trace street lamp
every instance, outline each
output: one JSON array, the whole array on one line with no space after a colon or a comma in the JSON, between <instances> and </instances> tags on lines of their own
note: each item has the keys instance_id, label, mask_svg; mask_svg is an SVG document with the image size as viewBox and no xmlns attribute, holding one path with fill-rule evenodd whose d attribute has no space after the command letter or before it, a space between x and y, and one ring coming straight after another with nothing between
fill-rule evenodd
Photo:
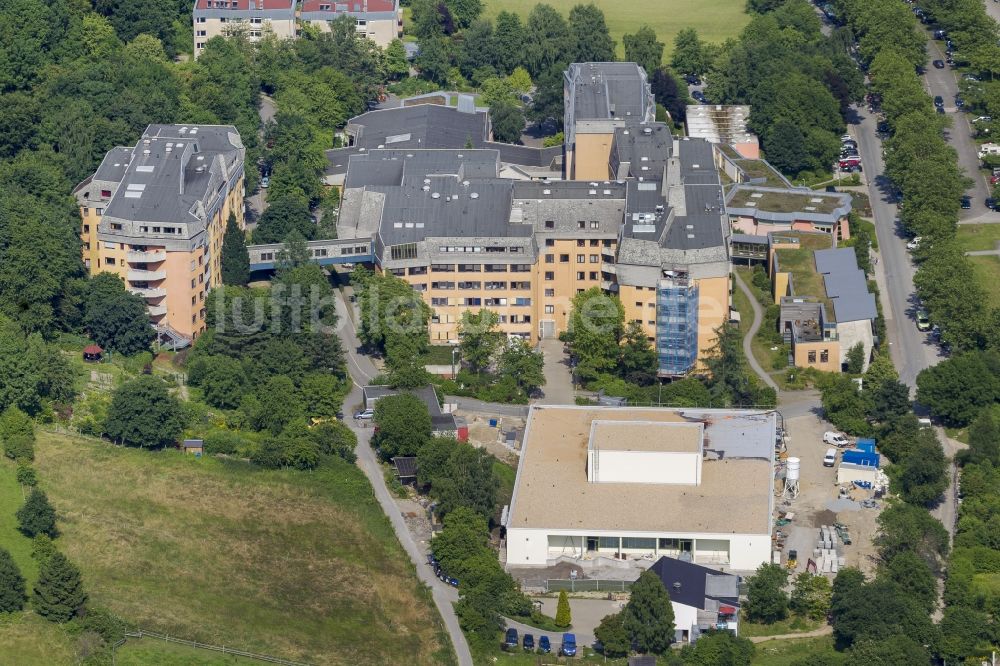
<instances>
[{"instance_id":1,"label":"street lamp","mask_svg":"<svg viewBox=\"0 0 1000 666\"><path fill-rule=\"evenodd\" d=\"M456 379L457 376L456 371L456 354L458 350L458 345L452 347L451 353L452 361L452 380Z\"/></svg>"}]
</instances>

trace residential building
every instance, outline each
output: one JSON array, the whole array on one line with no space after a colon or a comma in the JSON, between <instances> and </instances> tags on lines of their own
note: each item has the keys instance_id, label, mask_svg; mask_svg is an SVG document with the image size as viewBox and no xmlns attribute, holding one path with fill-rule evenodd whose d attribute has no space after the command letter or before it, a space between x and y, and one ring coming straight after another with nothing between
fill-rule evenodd
<instances>
[{"instance_id":1,"label":"residential building","mask_svg":"<svg viewBox=\"0 0 1000 666\"><path fill-rule=\"evenodd\" d=\"M858 267L854 248L847 247L815 251L816 271L822 275L825 295L831 302L836 323L842 363L846 363L848 350L860 343L864 351L863 371L867 367L876 342L874 326L878 315L875 297L870 291L865 273Z\"/></svg>"},{"instance_id":2,"label":"residential building","mask_svg":"<svg viewBox=\"0 0 1000 666\"><path fill-rule=\"evenodd\" d=\"M838 241L850 239L848 218L852 208L852 196L843 192L822 192L801 188L766 187L749 185L736 185L728 191L726 205L732 232L750 235L764 235L778 231L815 231L829 234Z\"/></svg>"},{"instance_id":3,"label":"residential building","mask_svg":"<svg viewBox=\"0 0 1000 666\"><path fill-rule=\"evenodd\" d=\"M196 0L193 10L194 50L195 59L201 54L208 40L214 37L243 32L250 41L257 41L269 33L281 38L294 38L296 34L296 0Z\"/></svg>"},{"instance_id":4,"label":"residential building","mask_svg":"<svg viewBox=\"0 0 1000 666\"><path fill-rule=\"evenodd\" d=\"M830 372L841 372L841 352L837 332L837 322L828 317L824 303L803 298L785 296L780 299L779 329L785 342L790 345L790 364L800 368L814 368L818 370Z\"/></svg>"},{"instance_id":5,"label":"residential building","mask_svg":"<svg viewBox=\"0 0 1000 666\"><path fill-rule=\"evenodd\" d=\"M772 411L559 406L532 406L529 411L511 504L505 515L507 567L548 566L567 560L587 568L603 558L643 561L663 556L689 559L692 563L740 571L752 571L771 560L776 413Z\"/></svg>"},{"instance_id":6,"label":"residential building","mask_svg":"<svg viewBox=\"0 0 1000 666\"><path fill-rule=\"evenodd\" d=\"M565 177L572 180L605 180L612 176L608 169L615 130L628 124L655 122L655 104L645 70L635 63L572 63L564 74Z\"/></svg>"},{"instance_id":7,"label":"residential building","mask_svg":"<svg viewBox=\"0 0 1000 666\"><path fill-rule=\"evenodd\" d=\"M750 107L739 105L687 105L686 110L686 118L687 136L694 138L701 138L713 144L728 146L741 158L756 160L760 158L759 142L757 136L749 131L747 125L750 114Z\"/></svg>"},{"instance_id":8,"label":"residential building","mask_svg":"<svg viewBox=\"0 0 1000 666\"><path fill-rule=\"evenodd\" d=\"M299 18L303 24L313 25L323 31L330 31L329 22L344 16L354 18L357 32L384 48L394 39L402 37L402 14L398 0L349 0L345 2L334 0L302 0Z\"/></svg>"},{"instance_id":9,"label":"residential building","mask_svg":"<svg viewBox=\"0 0 1000 666\"><path fill-rule=\"evenodd\" d=\"M229 215L234 214L241 229L244 223L243 191L245 150L237 130L231 126L149 125L135 147L117 147L108 152L97 171L74 189L82 220L81 235L84 262L91 274L110 271L122 277L129 290L145 297L150 317L157 330L176 344L190 341L205 329L205 298L208 291L221 283L221 243Z\"/></svg>"},{"instance_id":10,"label":"residential building","mask_svg":"<svg viewBox=\"0 0 1000 666\"><path fill-rule=\"evenodd\" d=\"M694 643L703 632L714 630L727 630L738 636L740 603L739 596L739 577L693 563L688 553L678 558L662 556L651 568L660 578L669 595L674 613L675 641L679 643Z\"/></svg>"}]
</instances>

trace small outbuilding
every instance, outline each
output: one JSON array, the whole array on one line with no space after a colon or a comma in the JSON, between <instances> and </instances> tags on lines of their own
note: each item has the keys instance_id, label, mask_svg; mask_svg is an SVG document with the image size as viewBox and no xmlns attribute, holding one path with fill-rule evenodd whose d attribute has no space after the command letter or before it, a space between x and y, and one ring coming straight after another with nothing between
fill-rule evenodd
<instances>
[{"instance_id":1,"label":"small outbuilding","mask_svg":"<svg viewBox=\"0 0 1000 666\"><path fill-rule=\"evenodd\" d=\"M83 360L87 362L98 362L102 360L104 350L99 346L95 344L87 345L83 350Z\"/></svg>"},{"instance_id":2,"label":"small outbuilding","mask_svg":"<svg viewBox=\"0 0 1000 666\"><path fill-rule=\"evenodd\" d=\"M391 459L395 468L397 477L401 484L415 486L417 479L417 470L416 457L408 457L398 456Z\"/></svg>"},{"instance_id":3,"label":"small outbuilding","mask_svg":"<svg viewBox=\"0 0 1000 666\"><path fill-rule=\"evenodd\" d=\"M185 439L182 444L183 452L192 454L196 457L201 457L204 452L204 445L202 439Z\"/></svg>"}]
</instances>

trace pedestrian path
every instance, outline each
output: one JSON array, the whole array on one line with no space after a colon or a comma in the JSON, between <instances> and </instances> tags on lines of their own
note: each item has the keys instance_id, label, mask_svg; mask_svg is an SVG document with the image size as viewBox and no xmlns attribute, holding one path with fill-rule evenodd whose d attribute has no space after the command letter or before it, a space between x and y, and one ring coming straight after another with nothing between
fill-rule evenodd
<instances>
[{"instance_id":1,"label":"pedestrian path","mask_svg":"<svg viewBox=\"0 0 1000 666\"><path fill-rule=\"evenodd\" d=\"M753 321L743 341L744 353L750 366L766 385L779 392L779 388L773 379L760 365L752 353L751 343L754 337L759 329L763 319L763 312L755 296L743 281L740 275L734 271L733 275L737 286L745 295L750 302L753 312Z\"/></svg>"}]
</instances>

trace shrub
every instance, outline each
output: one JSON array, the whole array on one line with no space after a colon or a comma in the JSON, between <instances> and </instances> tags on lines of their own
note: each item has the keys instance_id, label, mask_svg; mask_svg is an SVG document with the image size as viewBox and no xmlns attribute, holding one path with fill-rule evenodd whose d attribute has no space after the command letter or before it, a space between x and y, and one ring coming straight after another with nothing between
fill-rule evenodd
<instances>
[{"instance_id":1,"label":"shrub","mask_svg":"<svg viewBox=\"0 0 1000 666\"><path fill-rule=\"evenodd\" d=\"M22 463L18 465L16 476L17 481L19 484L34 487L37 483L37 475L33 467L30 465Z\"/></svg>"},{"instance_id":2,"label":"shrub","mask_svg":"<svg viewBox=\"0 0 1000 666\"><path fill-rule=\"evenodd\" d=\"M5 455L9 458L19 461L32 461L34 458L34 439L23 435L15 435L4 439L3 446Z\"/></svg>"},{"instance_id":3,"label":"shrub","mask_svg":"<svg viewBox=\"0 0 1000 666\"><path fill-rule=\"evenodd\" d=\"M236 454L245 455L252 445L252 441L240 433L228 430L223 430L219 429L210 431L203 436L204 450L206 454L217 455L215 454L234 455Z\"/></svg>"}]
</instances>

